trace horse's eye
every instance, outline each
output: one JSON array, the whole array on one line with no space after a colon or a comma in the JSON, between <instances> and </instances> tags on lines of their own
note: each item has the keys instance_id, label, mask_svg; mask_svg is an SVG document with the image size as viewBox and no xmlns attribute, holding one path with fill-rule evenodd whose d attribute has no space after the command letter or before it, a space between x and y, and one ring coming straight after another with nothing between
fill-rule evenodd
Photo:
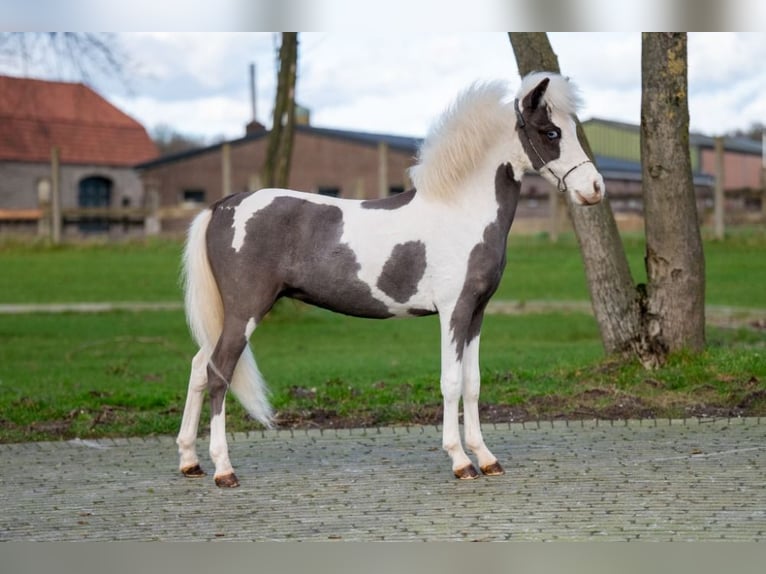
<instances>
[{"instance_id":1,"label":"horse's eye","mask_svg":"<svg viewBox=\"0 0 766 574\"><path fill-rule=\"evenodd\" d=\"M546 133L546 137L551 141L558 139L560 137L560 133L556 130L550 130Z\"/></svg>"}]
</instances>

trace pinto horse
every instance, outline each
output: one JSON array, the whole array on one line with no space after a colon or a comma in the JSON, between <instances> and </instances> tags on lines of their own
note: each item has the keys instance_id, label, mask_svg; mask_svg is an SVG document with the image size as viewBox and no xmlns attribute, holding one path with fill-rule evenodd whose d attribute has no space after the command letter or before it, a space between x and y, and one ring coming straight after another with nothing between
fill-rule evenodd
<instances>
[{"instance_id":1,"label":"pinto horse","mask_svg":"<svg viewBox=\"0 0 766 574\"><path fill-rule=\"evenodd\" d=\"M415 189L378 200L347 200L282 189L232 194L201 212L191 224L184 253L185 307L190 330L200 349L192 361L188 393L178 439L181 473L192 478L204 474L194 447L205 389L211 402L210 451L218 487L233 487L239 484L229 458L225 430L225 396L229 387L251 416L270 427L272 415L265 384L247 341L279 297L289 297L344 314L370 318L409 317L439 314L441 331L441 392L443 396L443 447L450 456L455 477L465 480L480 476L461 444L458 405L463 400L465 444L477 457L479 469L486 475L504 474L502 466L484 443L480 428L478 402L480 385L479 340L484 310L501 279L506 261L507 240L519 198L521 174L535 170L579 206L600 202L605 190L603 179L578 143L574 118L578 98L568 80L554 73L535 73L525 77L514 100L502 82L477 83L465 90L436 122L419 150L418 161L410 173Z\"/></svg>"}]
</instances>

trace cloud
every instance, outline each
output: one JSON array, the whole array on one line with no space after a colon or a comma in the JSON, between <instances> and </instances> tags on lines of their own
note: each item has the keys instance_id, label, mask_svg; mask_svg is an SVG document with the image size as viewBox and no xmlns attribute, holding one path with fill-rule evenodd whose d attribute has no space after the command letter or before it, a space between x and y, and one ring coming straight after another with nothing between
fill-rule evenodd
<instances>
[{"instance_id":1,"label":"cloud","mask_svg":"<svg viewBox=\"0 0 766 574\"><path fill-rule=\"evenodd\" d=\"M766 38L763 34L745 33L691 33L688 40L689 64L689 82L697 89L726 89L749 77L756 76L764 76L763 67L753 64L766 60Z\"/></svg>"},{"instance_id":2,"label":"cloud","mask_svg":"<svg viewBox=\"0 0 766 574\"><path fill-rule=\"evenodd\" d=\"M634 89L641 81L641 37L639 33L550 33L549 37L552 46L558 57L562 73L573 78L579 84L597 89Z\"/></svg>"},{"instance_id":3,"label":"cloud","mask_svg":"<svg viewBox=\"0 0 766 574\"><path fill-rule=\"evenodd\" d=\"M269 85L273 84L274 51L272 34L260 33L163 33L152 32L121 34L120 39L130 53L136 65L136 72L144 90L150 92L160 84L172 86L175 81L181 84L181 88L206 93L228 89L238 85L246 86L248 64L257 60L269 73L264 75L264 81Z\"/></svg>"},{"instance_id":4,"label":"cloud","mask_svg":"<svg viewBox=\"0 0 766 574\"><path fill-rule=\"evenodd\" d=\"M332 34L312 36L304 40L305 50L302 54L298 93L301 103L311 108L313 121L321 125L416 135L423 135L432 121L461 89L477 79L514 78L514 63L507 35L501 33L489 34L420 34L389 33L385 34Z\"/></svg>"},{"instance_id":5,"label":"cloud","mask_svg":"<svg viewBox=\"0 0 766 574\"><path fill-rule=\"evenodd\" d=\"M139 121L149 130L161 124L168 125L180 133L201 137L209 140L224 136L228 139L242 137L245 133L245 125L249 118L249 103L236 98L221 96L213 96L184 100L159 100L149 97L132 97L118 96L111 98L112 103Z\"/></svg>"},{"instance_id":6,"label":"cloud","mask_svg":"<svg viewBox=\"0 0 766 574\"><path fill-rule=\"evenodd\" d=\"M700 92L690 101L690 112L692 129L713 135L719 134L739 129L747 129L757 122L764 123L766 119L766 98L764 98L764 83L763 78L749 77L726 89L719 89Z\"/></svg>"},{"instance_id":7,"label":"cloud","mask_svg":"<svg viewBox=\"0 0 766 574\"><path fill-rule=\"evenodd\" d=\"M477 79L508 78L512 87L518 85L517 68L506 33L408 33L398 31L369 33L300 33L297 100L312 111L312 122L322 126L423 136L432 122L461 89ZM269 125L275 89L275 35L266 33L220 34L120 34L126 48L139 64L134 75L134 98L116 90L107 95L149 127L166 122L181 132L238 137L249 119L248 64L254 61L258 67L258 120ZM757 63L766 60L766 36L759 34L722 34L692 33L689 37L689 73L691 129L713 134L747 126L766 117L766 70ZM640 116L641 60L641 38L639 33L550 33L551 42L564 72L577 82L585 102L581 118L600 117L638 124Z\"/></svg>"},{"instance_id":8,"label":"cloud","mask_svg":"<svg viewBox=\"0 0 766 574\"><path fill-rule=\"evenodd\" d=\"M766 70L755 63L766 61L766 38L762 34L742 33L708 33L704 34L689 34L689 92L692 129L709 134L718 134L738 129L747 129L755 123L766 121Z\"/></svg>"}]
</instances>

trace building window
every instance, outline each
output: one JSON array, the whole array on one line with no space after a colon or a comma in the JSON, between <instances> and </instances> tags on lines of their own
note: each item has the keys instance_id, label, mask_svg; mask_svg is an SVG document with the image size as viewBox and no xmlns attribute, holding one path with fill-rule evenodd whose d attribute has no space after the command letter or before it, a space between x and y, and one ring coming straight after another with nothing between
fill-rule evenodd
<instances>
[{"instance_id":1,"label":"building window","mask_svg":"<svg viewBox=\"0 0 766 574\"><path fill-rule=\"evenodd\" d=\"M205 203L205 191L200 189L185 189L182 193L182 204L186 207L195 208L200 206Z\"/></svg>"},{"instance_id":2,"label":"building window","mask_svg":"<svg viewBox=\"0 0 766 574\"><path fill-rule=\"evenodd\" d=\"M338 187L320 186L317 190L317 194L321 195L333 197L339 197L340 193L340 189Z\"/></svg>"},{"instance_id":3,"label":"building window","mask_svg":"<svg viewBox=\"0 0 766 574\"><path fill-rule=\"evenodd\" d=\"M111 206L112 188L112 182L109 178L98 176L92 176L80 180L78 187L78 206L82 208L107 208ZM101 233L109 231L109 220L105 217L83 215L79 219L79 228L82 233Z\"/></svg>"}]
</instances>

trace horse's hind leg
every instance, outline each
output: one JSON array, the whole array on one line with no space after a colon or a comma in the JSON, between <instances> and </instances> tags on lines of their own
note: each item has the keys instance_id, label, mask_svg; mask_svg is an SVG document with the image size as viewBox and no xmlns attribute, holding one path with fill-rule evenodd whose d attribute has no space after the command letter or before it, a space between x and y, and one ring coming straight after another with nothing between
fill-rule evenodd
<instances>
[{"instance_id":1,"label":"horse's hind leg","mask_svg":"<svg viewBox=\"0 0 766 574\"><path fill-rule=\"evenodd\" d=\"M225 397L238 361L247 343L247 323L228 317L224 321L223 332L208 364L207 370L211 409L210 444L210 455L215 465L215 472L214 476L216 484L221 487L237 487L239 483L229 459L225 425Z\"/></svg>"},{"instance_id":2,"label":"horse's hind leg","mask_svg":"<svg viewBox=\"0 0 766 574\"><path fill-rule=\"evenodd\" d=\"M195 445L205 388L207 383L207 358L201 348L193 359L185 406L180 430L176 441L180 458L179 468L186 477L199 477L205 474L200 467Z\"/></svg>"}]
</instances>

